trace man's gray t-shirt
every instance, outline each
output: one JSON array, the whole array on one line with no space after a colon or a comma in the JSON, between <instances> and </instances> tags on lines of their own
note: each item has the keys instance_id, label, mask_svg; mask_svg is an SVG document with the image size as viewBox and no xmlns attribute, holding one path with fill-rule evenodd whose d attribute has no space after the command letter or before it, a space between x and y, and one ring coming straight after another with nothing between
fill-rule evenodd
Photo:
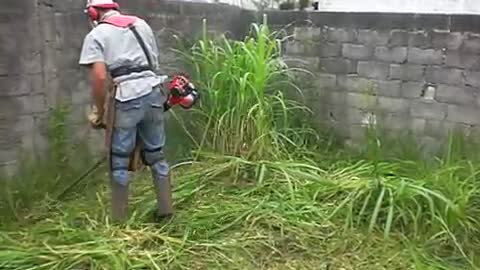
<instances>
[{"instance_id":1,"label":"man's gray t-shirt","mask_svg":"<svg viewBox=\"0 0 480 270\"><path fill-rule=\"evenodd\" d=\"M121 66L131 66L135 67L148 65L148 61L141 47L132 31L127 28L121 28L108 24L99 24L85 37L80 57L79 64L84 65L88 65L97 62L105 62L109 71ZM126 101L143 96L151 92L153 88L159 85L163 81L153 71L143 71L138 73L134 73L114 78L114 82L118 85L116 95L116 99L120 101ZM158 50L153 32L148 24L143 19L138 19L135 26L146 46L151 59L154 71L158 69Z\"/></svg>"}]
</instances>

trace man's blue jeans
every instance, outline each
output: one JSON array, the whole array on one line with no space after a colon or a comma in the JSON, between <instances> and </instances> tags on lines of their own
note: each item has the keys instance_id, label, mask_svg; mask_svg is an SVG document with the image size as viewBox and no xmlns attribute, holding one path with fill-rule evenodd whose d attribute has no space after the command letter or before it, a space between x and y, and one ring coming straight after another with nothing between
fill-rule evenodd
<instances>
[{"instance_id":1,"label":"man's blue jeans","mask_svg":"<svg viewBox=\"0 0 480 270\"><path fill-rule=\"evenodd\" d=\"M129 158L136 145L137 134L142 141L143 145L144 161L151 167L154 180L161 181L167 178L169 171L169 167L164 155L163 148L165 144L164 115L163 103L165 99L157 87L151 93L139 98L125 102L116 102L115 120L112 137L112 176L114 181L124 186L128 186L128 170Z\"/></svg>"}]
</instances>

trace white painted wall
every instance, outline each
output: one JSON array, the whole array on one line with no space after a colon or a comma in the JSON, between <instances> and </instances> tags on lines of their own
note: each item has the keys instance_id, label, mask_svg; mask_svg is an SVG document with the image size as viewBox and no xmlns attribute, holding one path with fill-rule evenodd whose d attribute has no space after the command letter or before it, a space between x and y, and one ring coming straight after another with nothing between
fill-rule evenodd
<instances>
[{"instance_id":1,"label":"white painted wall","mask_svg":"<svg viewBox=\"0 0 480 270\"><path fill-rule=\"evenodd\" d=\"M255 9L255 5L253 4L252 0L183 0L186 1L197 2L216 3L214 2L226 3L232 5L239 6L246 9Z\"/></svg>"},{"instance_id":2,"label":"white painted wall","mask_svg":"<svg viewBox=\"0 0 480 270\"><path fill-rule=\"evenodd\" d=\"M380 12L403 13L423 13L446 14L480 14L480 0L318 0L319 4L319 11L330 11L353 12ZM252 0L186 0L184 1L209 2L221 2L243 7L249 9L255 9L255 6L252 2ZM268 0L273 3L273 0Z\"/></svg>"},{"instance_id":3,"label":"white painted wall","mask_svg":"<svg viewBox=\"0 0 480 270\"><path fill-rule=\"evenodd\" d=\"M319 0L319 11L330 11L361 12L389 12L396 13L400 12L415 13L454 14L480 14L480 0Z\"/></svg>"}]
</instances>

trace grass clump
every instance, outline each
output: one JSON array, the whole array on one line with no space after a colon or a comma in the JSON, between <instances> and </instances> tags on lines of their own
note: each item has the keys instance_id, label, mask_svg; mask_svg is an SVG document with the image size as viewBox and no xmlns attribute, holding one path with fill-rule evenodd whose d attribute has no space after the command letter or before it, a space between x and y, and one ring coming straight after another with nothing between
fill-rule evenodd
<instances>
[{"instance_id":1,"label":"grass clump","mask_svg":"<svg viewBox=\"0 0 480 270\"><path fill-rule=\"evenodd\" d=\"M201 102L195 110L195 129L197 133L196 141L199 151L205 150L227 155L241 156L250 160L272 158L283 156L303 148L305 144L305 133L312 134L311 129L301 126L297 120L301 115L310 113L308 108L295 101L285 98L285 89L292 88L301 91L293 84L292 71L281 59L280 41L275 32L272 33L267 25L260 25L252 24L251 34L242 41L229 40L224 35L217 40L208 39L204 28L204 38L186 51L179 51L195 82L201 90L202 96Z\"/></svg>"}]
</instances>

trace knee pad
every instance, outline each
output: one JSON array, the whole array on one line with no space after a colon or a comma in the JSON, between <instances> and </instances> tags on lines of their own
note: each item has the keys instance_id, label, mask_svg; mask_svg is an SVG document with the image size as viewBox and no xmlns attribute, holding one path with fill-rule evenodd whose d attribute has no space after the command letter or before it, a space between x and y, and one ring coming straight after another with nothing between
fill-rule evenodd
<instances>
[{"instance_id":1,"label":"knee pad","mask_svg":"<svg viewBox=\"0 0 480 270\"><path fill-rule=\"evenodd\" d=\"M125 187L128 186L128 170L116 170L112 171L112 180L114 181L118 184Z\"/></svg>"},{"instance_id":2,"label":"knee pad","mask_svg":"<svg viewBox=\"0 0 480 270\"><path fill-rule=\"evenodd\" d=\"M154 174L154 178L157 180L163 180L168 177L169 173L169 167L168 163L164 160L157 162L151 166L152 172Z\"/></svg>"},{"instance_id":3,"label":"knee pad","mask_svg":"<svg viewBox=\"0 0 480 270\"><path fill-rule=\"evenodd\" d=\"M156 178L161 177L167 177L169 172L169 167L164 156L163 149L161 148L157 148L159 149L143 149L142 154L142 158L144 163L151 168Z\"/></svg>"},{"instance_id":4,"label":"knee pad","mask_svg":"<svg viewBox=\"0 0 480 270\"><path fill-rule=\"evenodd\" d=\"M144 148L143 150L142 148L142 158L145 165L150 166L160 161L164 160L163 148L152 149L148 149Z\"/></svg>"},{"instance_id":5,"label":"knee pad","mask_svg":"<svg viewBox=\"0 0 480 270\"><path fill-rule=\"evenodd\" d=\"M130 160L129 154L125 153L113 152L112 150L111 157L111 163L112 177L114 181L121 185L126 186L128 183L128 172L129 158Z\"/></svg>"}]
</instances>

